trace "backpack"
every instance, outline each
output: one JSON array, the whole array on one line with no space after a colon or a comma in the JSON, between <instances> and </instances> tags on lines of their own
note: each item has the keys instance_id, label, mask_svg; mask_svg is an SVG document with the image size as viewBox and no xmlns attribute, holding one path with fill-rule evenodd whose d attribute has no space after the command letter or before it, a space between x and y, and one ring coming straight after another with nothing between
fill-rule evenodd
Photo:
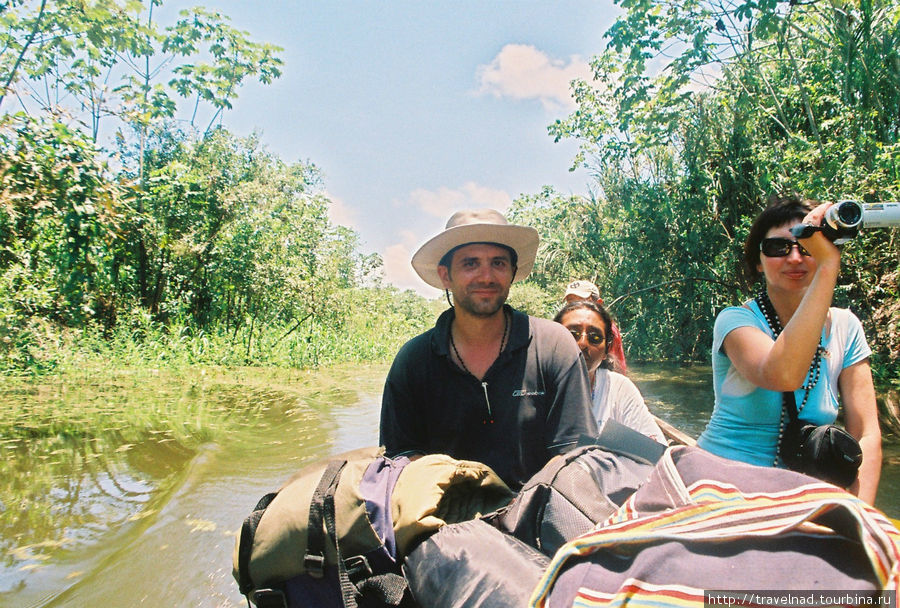
<instances>
[{"instance_id":1,"label":"backpack","mask_svg":"<svg viewBox=\"0 0 900 608\"><path fill-rule=\"evenodd\" d=\"M621 504L646 480L653 468L652 464L636 457L614 452L598 445L586 445L553 458L525 484L520 492L508 506L488 518L499 530L512 535L548 556L552 556L564 543L590 530L616 512Z\"/></svg>"},{"instance_id":2,"label":"backpack","mask_svg":"<svg viewBox=\"0 0 900 608\"><path fill-rule=\"evenodd\" d=\"M278 491L263 496L243 523L233 554L233 574L243 595L260 608L292 608L302 606L345 608L409 605L408 585L400 573L401 560L417 543L447 523L467 520L507 504L513 493L488 466L479 463L455 460L446 455L429 455L412 462L404 456L394 459L384 456L383 448L362 448L313 463L296 472Z\"/></svg>"},{"instance_id":3,"label":"backpack","mask_svg":"<svg viewBox=\"0 0 900 608\"><path fill-rule=\"evenodd\" d=\"M885 605L884 591L894 594L900 580L900 533L883 514L841 489L792 471L729 461L697 448L680 446L668 449L640 489L604 524L566 544L557 551L527 604L533 608L608 604L678 608L718 605Z\"/></svg>"}]
</instances>

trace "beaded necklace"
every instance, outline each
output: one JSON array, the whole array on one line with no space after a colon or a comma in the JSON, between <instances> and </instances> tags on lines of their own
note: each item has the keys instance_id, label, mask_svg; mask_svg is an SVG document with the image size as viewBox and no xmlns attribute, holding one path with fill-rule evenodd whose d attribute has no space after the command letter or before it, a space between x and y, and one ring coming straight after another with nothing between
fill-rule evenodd
<instances>
[{"instance_id":1,"label":"beaded necklace","mask_svg":"<svg viewBox=\"0 0 900 608\"><path fill-rule=\"evenodd\" d=\"M451 328L449 332L449 343L463 370L473 376L475 375L468 369L458 351L454 341ZM506 343L509 327L509 317L504 309L504 331L501 340L498 356L499 357L502 353Z\"/></svg>"},{"instance_id":2,"label":"beaded necklace","mask_svg":"<svg viewBox=\"0 0 900 608\"><path fill-rule=\"evenodd\" d=\"M824 350L820 339L807 375L808 380L800 387L805 391L801 404L796 408L798 416L803 409L809 398L811 390L817 383L820 375L821 361ZM773 339L777 339L783 329L767 293L764 289L755 299L769 326L773 333ZM777 446L781 445L785 422L784 409L779 422L778 441ZM778 463L778 456L776 452L775 467Z\"/></svg>"}]
</instances>

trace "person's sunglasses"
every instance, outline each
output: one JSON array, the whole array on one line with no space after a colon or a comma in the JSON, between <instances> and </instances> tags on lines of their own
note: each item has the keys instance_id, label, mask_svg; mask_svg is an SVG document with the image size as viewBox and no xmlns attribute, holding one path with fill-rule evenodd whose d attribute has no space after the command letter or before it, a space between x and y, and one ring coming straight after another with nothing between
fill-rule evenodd
<instances>
[{"instance_id":1,"label":"person's sunglasses","mask_svg":"<svg viewBox=\"0 0 900 608\"><path fill-rule=\"evenodd\" d=\"M793 247L797 246L799 253L803 256L810 256L810 253L797 241L785 238L777 237L763 239L760 244L760 250L766 257L784 257L789 255Z\"/></svg>"},{"instance_id":2,"label":"person's sunglasses","mask_svg":"<svg viewBox=\"0 0 900 608\"><path fill-rule=\"evenodd\" d=\"M604 342L605 338L603 335L595 332L587 332L587 339L590 344L594 345L598 345ZM576 341L580 340L584 332L576 330L570 330L570 332Z\"/></svg>"}]
</instances>

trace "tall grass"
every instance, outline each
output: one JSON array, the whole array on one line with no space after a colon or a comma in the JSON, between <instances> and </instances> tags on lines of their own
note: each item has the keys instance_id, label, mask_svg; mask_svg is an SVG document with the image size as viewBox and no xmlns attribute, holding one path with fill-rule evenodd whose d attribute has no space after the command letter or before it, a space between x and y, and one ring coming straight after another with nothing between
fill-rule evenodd
<instances>
[{"instance_id":1,"label":"tall grass","mask_svg":"<svg viewBox=\"0 0 900 608\"><path fill-rule=\"evenodd\" d=\"M75 372L94 363L107 364L115 368L176 368L188 365L258 366L305 369L343 362L377 362L390 360L405 341L432 325L443 304L418 299L406 306L397 306L386 300L369 304L349 299L344 313L313 316L298 325L293 322L244 323L236 328L222 325L208 329L198 329L189 318L175 318L163 324L139 308L122 315L112 329L91 323L80 328L64 328L44 319L32 319L18 328L16 335L0 347L0 374L8 378L18 376L32 377Z\"/></svg>"}]
</instances>

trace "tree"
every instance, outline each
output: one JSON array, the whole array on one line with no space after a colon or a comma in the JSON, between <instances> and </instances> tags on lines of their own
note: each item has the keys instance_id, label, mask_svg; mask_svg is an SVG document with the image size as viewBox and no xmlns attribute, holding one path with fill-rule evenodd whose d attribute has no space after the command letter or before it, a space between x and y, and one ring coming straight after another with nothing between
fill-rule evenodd
<instances>
[{"instance_id":1,"label":"tree","mask_svg":"<svg viewBox=\"0 0 900 608\"><path fill-rule=\"evenodd\" d=\"M604 221L621 225L618 236L635 280L624 282L633 290L650 275L666 285L693 272L706 281L731 282L738 246L768 193L795 191L821 199L897 200L900 189L898 134L900 125L898 40L900 8L894 3L865 0L825 4L703 0L675 3L623 0L624 13L607 32L608 46L593 61L594 80L573 83L578 109L549 128L555 139L576 138L582 142L575 161L591 168L608 200ZM846 249L839 304L854 303L883 361L900 357L868 319L887 315L897 293L898 243L889 231L866 232ZM717 306L736 297L678 290L674 299L668 290L653 296L668 304L642 318L644 328L666 327L664 332L677 337L698 325L691 318L710 325ZM694 311L677 310L691 307L698 297L707 301ZM675 340L672 351L692 352ZM740 296L753 289L745 285Z\"/></svg>"},{"instance_id":2,"label":"tree","mask_svg":"<svg viewBox=\"0 0 900 608\"><path fill-rule=\"evenodd\" d=\"M247 33L230 26L228 17L199 7L182 11L176 23L161 29L154 20L154 8L162 4L161 0L92 0L45 0L18 3L0 15L0 26L4 31L0 40L0 81L6 84L0 92L0 108L11 93L28 112L58 113L61 108L85 117L92 139L98 141L101 119L112 117L119 121L119 135L126 124L143 138L152 122L172 118L178 109L177 97L194 100L189 124L194 127L201 104L209 104L213 113L203 133L207 133L231 105L239 87L253 77L266 84L280 76L282 62L276 55L282 49L270 44L252 42Z\"/></svg>"}]
</instances>

